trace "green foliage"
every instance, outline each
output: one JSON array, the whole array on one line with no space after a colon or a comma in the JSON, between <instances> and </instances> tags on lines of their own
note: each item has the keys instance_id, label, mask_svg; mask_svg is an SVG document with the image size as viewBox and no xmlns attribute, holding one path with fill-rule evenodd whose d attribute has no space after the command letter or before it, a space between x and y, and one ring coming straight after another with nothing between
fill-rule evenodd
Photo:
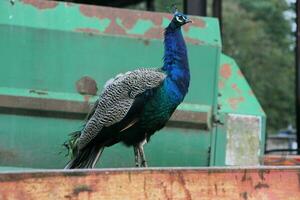
<instances>
[{"instance_id":1,"label":"green foliage","mask_svg":"<svg viewBox=\"0 0 300 200\"><path fill-rule=\"evenodd\" d=\"M284 18L283 12L287 10L288 6L286 2L281 0L226 0L223 6L223 52L233 57L238 63L263 107L268 117L267 130L271 132L287 127L288 124L294 124L295 120L295 108L294 85L295 75L294 66L293 41L291 37L291 29L290 22Z\"/></svg>"},{"instance_id":2,"label":"green foliage","mask_svg":"<svg viewBox=\"0 0 300 200\"><path fill-rule=\"evenodd\" d=\"M160 12L164 12L171 13L172 11L172 5L174 5L175 4L179 11L183 12L183 0L156 0L154 1L155 7L155 11ZM136 5L129 6L128 8L132 9L145 10L146 10L146 4L147 3L143 2Z\"/></svg>"},{"instance_id":3,"label":"green foliage","mask_svg":"<svg viewBox=\"0 0 300 200\"><path fill-rule=\"evenodd\" d=\"M158 12L170 12L168 13L172 12L172 5L175 4L179 11L183 12L183 0L156 0L155 3L155 7Z\"/></svg>"}]
</instances>

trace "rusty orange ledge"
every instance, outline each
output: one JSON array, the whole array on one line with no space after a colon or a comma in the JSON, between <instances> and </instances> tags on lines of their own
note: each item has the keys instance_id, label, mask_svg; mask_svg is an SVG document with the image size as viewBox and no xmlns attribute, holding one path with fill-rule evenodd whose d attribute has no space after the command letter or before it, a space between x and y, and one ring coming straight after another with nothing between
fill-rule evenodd
<instances>
[{"instance_id":1,"label":"rusty orange ledge","mask_svg":"<svg viewBox=\"0 0 300 200\"><path fill-rule=\"evenodd\" d=\"M265 155L264 158L264 165L278 165L291 166L295 165L300 167L300 156L298 155Z\"/></svg>"},{"instance_id":2,"label":"rusty orange ledge","mask_svg":"<svg viewBox=\"0 0 300 200\"><path fill-rule=\"evenodd\" d=\"M230 200L240 199L245 200L269 200L293 200L300 199L300 167L291 166L287 167L282 167L273 166L271 167L257 167L203 168L159 168L137 169L106 169L84 170L53 170L29 172L14 172L0 173L0 200L13 199L32 200L37 199L41 200L48 199L70 199L91 200L95 199L99 200L104 199L122 200L143 199L173 199Z\"/></svg>"}]
</instances>

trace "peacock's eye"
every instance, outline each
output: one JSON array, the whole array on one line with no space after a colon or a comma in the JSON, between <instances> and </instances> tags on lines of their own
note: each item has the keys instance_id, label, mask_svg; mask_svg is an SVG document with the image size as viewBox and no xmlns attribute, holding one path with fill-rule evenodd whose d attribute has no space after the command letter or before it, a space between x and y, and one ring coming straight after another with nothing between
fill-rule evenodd
<instances>
[{"instance_id":1,"label":"peacock's eye","mask_svg":"<svg viewBox=\"0 0 300 200\"><path fill-rule=\"evenodd\" d=\"M178 15L180 16L176 16L176 20L181 23L183 22L184 18L182 15Z\"/></svg>"}]
</instances>

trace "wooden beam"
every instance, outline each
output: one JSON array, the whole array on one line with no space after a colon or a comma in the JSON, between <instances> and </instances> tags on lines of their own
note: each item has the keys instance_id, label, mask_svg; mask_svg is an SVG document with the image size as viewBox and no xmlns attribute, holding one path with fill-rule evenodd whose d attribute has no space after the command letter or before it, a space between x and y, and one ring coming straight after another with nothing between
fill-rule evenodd
<instances>
[{"instance_id":1,"label":"wooden beam","mask_svg":"<svg viewBox=\"0 0 300 200\"><path fill-rule=\"evenodd\" d=\"M56 199L105 200L109 199L118 200L158 199L189 200L193 199L210 200L221 200L277 199L294 200L300 198L299 179L300 167L260 167L256 168L186 168L144 169L140 170L136 169L116 169L94 170L74 170L46 171L10 173L0 173L0 199L19 200L51 200Z\"/></svg>"}]
</instances>

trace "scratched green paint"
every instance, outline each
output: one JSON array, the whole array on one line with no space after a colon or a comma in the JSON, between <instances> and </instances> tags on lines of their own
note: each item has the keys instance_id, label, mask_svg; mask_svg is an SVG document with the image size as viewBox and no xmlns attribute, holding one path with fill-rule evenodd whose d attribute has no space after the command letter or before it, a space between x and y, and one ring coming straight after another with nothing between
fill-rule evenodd
<instances>
[{"instance_id":1,"label":"scratched green paint","mask_svg":"<svg viewBox=\"0 0 300 200\"><path fill-rule=\"evenodd\" d=\"M219 114L220 112L219 118L225 124L217 126L217 134L215 135L216 141L213 147L211 165L222 166L226 164L226 142L238 142L235 140L230 140L230 135L226 136L232 131L228 128L227 120L228 114L237 114L255 116L260 117L261 123L259 124L260 128L259 138L251 138L249 134L245 137L249 137L248 142L256 142L256 148L252 149L252 157L257 151L260 157L264 155L265 136L266 120L266 116L263 110L254 94L252 94L252 91L244 76L242 75L238 66L236 62L230 57L223 54L221 56L220 67L221 71L224 64L230 65L230 73L227 74L230 75L226 78L220 75L218 80L219 82L219 92L221 95L218 99L218 104L220 105ZM243 97L244 101L239 102L234 106L230 103L230 99L235 98L239 98ZM253 131L252 128L248 130L244 126L243 133L244 134L248 132L246 131ZM248 145L241 145L241 150L239 151L245 150ZM236 154L243 155L250 153L248 149L245 154L240 154L237 150ZM257 149L257 142L259 142L259 149ZM241 163L247 163L246 161ZM232 86L236 86L233 88Z\"/></svg>"},{"instance_id":2,"label":"scratched green paint","mask_svg":"<svg viewBox=\"0 0 300 200\"><path fill-rule=\"evenodd\" d=\"M235 61L231 58L223 54L222 53L220 67L221 69L224 64L228 64L230 67L230 75L227 79L219 75L219 80L223 86L219 88L219 92L223 95L220 98L221 112L233 113L240 114L249 114L256 115L265 116L263 109L260 105L258 101L244 76L240 74L241 72ZM230 99L235 98L240 98L242 97L243 101L236 103L234 107L230 102ZM235 85L236 89L233 88Z\"/></svg>"},{"instance_id":3,"label":"scratched green paint","mask_svg":"<svg viewBox=\"0 0 300 200\"><path fill-rule=\"evenodd\" d=\"M89 17L85 16L80 12L78 3L67 7L65 3L60 3L53 9L46 9L41 11L34 7L33 6L24 4L18 1L17 0L13 6L7 1L0 1L1 12L0 13L0 24L8 23L12 25L32 27L41 29L40 28L65 31L73 31L82 28L86 28L98 30L101 33L105 33L106 30L112 22L109 18L100 19L95 17ZM205 42L210 45L221 47L220 33L218 29L218 23L216 19L212 18L201 18L207 26L199 28L192 25L188 32L183 31L184 35L202 42ZM127 34L136 36L145 34L150 28L154 27L154 23L149 20L145 20L139 19L133 27L129 30L124 27L120 18L116 18L116 22ZM166 27L170 21L170 20L163 16L163 20L161 26ZM137 10L132 12L138 12Z\"/></svg>"},{"instance_id":4,"label":"scratched green paint","mask_svg":"<svg viewBox=\"0 0 300 200\"><path fill-rule=\"evenodd\" d=\"M0 4L1 9L0 16L0 24L4 24L8 22L12 25L22 26L26 26L35 28L56 29L65 31L70 30L75 30L79 28L93 28L98 30L102 32L106 30L110 23L110 19L107 18L99 20L98 18L79 17L79 8L77 5L66 8L65 4L61 3L55 9L47 9L40 12L34 7L30 5L25 6L21 2L16 2L13 7L8 1L1 1Z\"/></svg>"},{"instance_id":5,"label":"scratched green paint","mask_svg":"<svg viewBox=\"0 0 300 200\"><path fill-rule=\"evenodd\" d=\"M153 27L154 24L153 23L151 20L143 20L139 19L134 25L131 29L126 29L124 25L122 24L122 20L120 18L116 18L116 23L123 28L126 32L128 34L142 35L144 34Z\"/></svg>"}]
</instances>

